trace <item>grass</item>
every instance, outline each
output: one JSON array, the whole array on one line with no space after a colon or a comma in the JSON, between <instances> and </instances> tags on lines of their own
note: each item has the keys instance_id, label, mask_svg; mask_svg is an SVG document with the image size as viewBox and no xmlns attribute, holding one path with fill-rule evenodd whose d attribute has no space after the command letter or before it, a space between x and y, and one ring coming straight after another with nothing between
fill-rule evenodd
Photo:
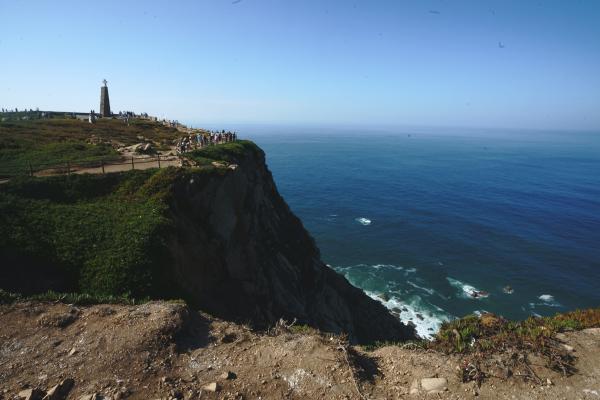
<instances>
[{"instance_id":1,"label":"grass","mask_svg":"<svg viewBox=\"0 0 600 400\"><path fill-rule=\"evenodd\" d=\"M169 208L178 183L224 175L232 171L211 166L199 168L171 168L131 171L101 175L89 174L38 178L32 177L16 177L0 186L0 287L6 290L31 295L51 290L62 293L84 293L90 296L128 296L134 298L166 298L181 297L170 269L172 262L168 241L174 225ZM200 154L216 158L241 162L253 152L261 151L250 141L215 146Z\"/></svg>"},{"instance_id":2,"label":"grass","mask_svg":"<svg viewBox=\"0 0 600 400\"><path fill-rule=\"evenodd\" d=\"M16 179L0 187L0 257L2 264L0 276L17 286L22 273L13 269L30 270L43 276L56 277L61 283L57 286L64 291L82 292L92 295L122 295L128 292L135 297L167 294L168 285L162 281L167 252L164 234L171 226L166 214L168 208L166 197L177 175L175 168L159 170L135 171L118 174ZM27 292L29 288L21 286Z\"/></svg>"},{"instance_id":3,"label":"grass","mask_svg":"<svg viewBox=\"0 0 600 400\"><path fill-rule=\"evenodd\" d=\"M0 177L7 177L29 173L30 165L35 170L50 166L63 165L67 162L76 163L105 160L115 160L121 158L112 145L118 143L126 146L138 143L143 140L153 141L158 148L167 148L175 138L183 135L174 128L164 126L160 123L144 120L131 120L129 125L118 119L100 119L94 124L74 119L57 119L36 120L0 122Z\"/></svg>"},{"instance_id":4,"label":"grass","mask_svg":"<svg viewBox=\"0 0 600 400\"><path fill-rule=\"evenodd\" d=\"M126 294L117 296L109 295L93 295L85 293L60 293L52 291L48 291L43 293L29 296L23 296L19 294L10 292L0 289L0 304L10 304L22 301L40 301L59 302L67 304L84 305L107 304L125 304L129 305L142 304L149 301L148 297L140 299L135 299Z\"/></svg>"},{"instance_id":5,"label":"grass","mask_svg":"<svg viewBox=\"0 0 600 400\"><path fill-rule=\"evenodd\" d=\"M470 315L460 319L444 323L430 347L448 353L470 353L493 350L508 345L517 348L532 348L543 349L557 333L569 330L578 330L595 327L600 327L600 308L595 309L579 310L549 317L531 317L523 321L509 321L491 314L485 314L480 317L474 315Z\"/></svg>"},{"instance_id":6,"label":"grass","mask_svg":"<svg viewBox=\"0 0 600 400\"><path fill-rule=\"evenodd\" d=\"M239 164L252 152L256 153L262 151L253 142L245 140L241 140L214 146L209 146L195 150L185 155L190 159L199 165L206 165L210 164L214 161L224 161L228 163L234 163Z\"/></svg>"}]
</instances>

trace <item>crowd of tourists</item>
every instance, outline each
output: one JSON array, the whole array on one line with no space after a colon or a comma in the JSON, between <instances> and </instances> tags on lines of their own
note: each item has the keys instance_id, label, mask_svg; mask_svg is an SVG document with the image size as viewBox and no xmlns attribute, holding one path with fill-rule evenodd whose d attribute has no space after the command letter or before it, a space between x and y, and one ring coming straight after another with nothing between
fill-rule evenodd
<instances>
[{"instance_id":1,"label":"crowd of tourists","mask_svg":"<svg viewBox=\"0 0 600 400\"><path fill-rule=\"evenodd\" d=\"M221 131L211 131L207 133L198 133L194 135L192 134L179 139L176 144L176 149L179 154L187 152L196 149L202 148L206 146L219 144L232 142L237 140L237 133L223 130Z\"/></svg>"}]
</instances>

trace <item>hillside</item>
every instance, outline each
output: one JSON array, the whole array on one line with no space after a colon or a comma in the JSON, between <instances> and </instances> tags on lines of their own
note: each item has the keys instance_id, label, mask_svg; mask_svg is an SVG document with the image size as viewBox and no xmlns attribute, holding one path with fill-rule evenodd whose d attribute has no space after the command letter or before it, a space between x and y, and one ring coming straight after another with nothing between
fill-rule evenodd
<instances>
[{"instance_id":1,"label":"hillside","mask_svg":"<svg viewBox=\"0 0 600 400\"><path fill-rule=\"evenodd\" d=\"M11 399L13 395L28 389L48 390L61 382L72 383L62 399L103 399L317 399L432 399L596 399L600 390L600 328L560 333L560 340L577 359L578 374L566 376L546 368L543 359L531 353L526 353L538 381L528 378L516 368L510 368L513 374L501 375L498 354L488 358L498 368L479 385L474 381L463 382L458 371L466 364L464 355L442 353L408 346L389 345L373 349L351 346L341 337L324 334L303 326L278 326L266 332L259 332L194 311L180 303L154 302L136 306L111 304L84 306L28 301L0 306L0 398Z\"/></svg>"},{"instance_id":2,"label":"hillside","mask_svg":"<svg viewBox=\"0 0 600 400\"><path fill-rule=\"evenodd\" d=\"M241 141L190 152L188 163L197 167L156 169L101 175L78 175L43 178L16 178L0 186L0 279L5 290L33 295L48 290L141 298L183 298L196 307L228 320L247 322L256 327L268 327L281 318L315 326L325 331L347 333L352 341L401 340L413 337L412 329L403 325L382 306L323 264L313 240L279 195L265 162L264 153L253 142Z\"/></svg>"}]
</instances>

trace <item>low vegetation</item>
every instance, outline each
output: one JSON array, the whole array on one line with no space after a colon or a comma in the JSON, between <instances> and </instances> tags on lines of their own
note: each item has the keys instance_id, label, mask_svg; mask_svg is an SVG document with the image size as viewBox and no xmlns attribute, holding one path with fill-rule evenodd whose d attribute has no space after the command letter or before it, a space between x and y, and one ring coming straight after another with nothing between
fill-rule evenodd
<instances>
[{"instance_id":1,"label":"low vegetation","mask_svg":"<svg viewBox=\"0 0 600 400\"><path fill-rule=\"evenodd\" d=\"M243 140L240 140L215 146L210 146L195 150L186 154L186 157L198 165L208 165L215 161L224 161L228 163L234 163L238 164L242 162L245 157L252 151L256 152L259 151L258 146L251 141Z\"/></svg>"},{"instance_id":2,"label":"low vegetation","mask_svg":"<svg viewBox=\"0 0 600 400\"><path fill-rule=\"evenodd\" d=\"M484 352L510 346L517 348L543 349L552 341L556 334L561 332L596 327L600 327L600 308L596 309L579 310L549 317L531 317L523 321L510 321L492 314L484 314L480 317L472 315L443 324L435 339L431 344L432 348L449 353L465 353Z\"/></svg>"},{"instance_id":3,"label":"low vegetation","mask_svg":"<svg viewBox=\"0 0 600 400\"><path fill-rule=\"evenodd\" d=\"M0 122L0 178L26 174L32 169L36 170L68 163L84 163L103 160L108 161L119 159L119 154L114 148L115 144L127 146L138 143L142 140L148 140L163 146L171 145L173 140L181 134L174 128L168 127L156 122L145 120L130 120L129 124L117 119L100 119L94 124L74 119L42 119L38 120L12 120Z\"/></svg>"},{"instance_id":4,"label":"low vegetation","mask_svg":"<svg viewBox=\"0 0 600 400\"><path fill-rule=\"evenodd\" d=\"M504 378L516 375L538 383L544 383L531 368L529 359L532 354L541 357L545 360L547 367L566 375L570 375L576 372L575 357L571 349L564 345L558 337L562 332L600 327L600 308L579 310L549 317L531 317L523 321L510 321L492 314L484 314L480 317L472 315L453 321L444 323L434 341L428 344L428 348L444 352L463 355L463 363L459 372L463 381L475 381L480 384L487 376L495 374L492 370L499 371ZM497 356L492 365L491 359L493 354Z\"/></svg>"},{"instance_id":5,"label":"low vegetation","mask_svg":"<svg viewBox=\"0 0 600 400\"><path fill-rule=\"evenodd\" d=\"M49 289L87 293L91 295L119 295L129 293L136 297L163 294L166 290L160 277L166 255L166 245L163 240L163 233L169 229L169 222L165 215L167 208L165 197L169 192L167 184L172 184L177 175L177 170L170 168L161 170L133 171L128 173L15 179L0 186L0 255L3 263L0 275L6 283L19 284L22 291L31 292ZM26 276L27 271L36 277Z\"/></svg>"},{"instance_id":6,"label":"low vegetation","mask_svg":"<svg viewBox=\"0 0 600 400\"><path fill-rule=\"evenodd\" d=\"M165 298L180 297L168 271L170 254L166 240L172 228L169 206L176 182L187 182L193 177L220 175L227 173L227 169L212 166L197 168L170 168L132 171L102 175L80 175L45 177L16 177L0 186L0 279L3 289L30 295L47 291L83 293L90 296L115 296ZM216 161L241 162L248 152L257 149L252 142L240 141L197 151L195 155Z\"/></svg>"},{"instance_id":7,"label":"low vegetation","mask_svg":"<svg viewBox=\"0 0 600 400\"><path fill-rule=\"evenodd\" d=\"M20 294L10 292L0 289L0 304L11 304L17 302L25 301L58 302L68 304L82 305L109 304L130 304L128 305L142 304L148 302L149 298L136 299L131 297L127 294L117 296L111 295L94 295L86 293L62 293L51 291L28 296L24 296Z\"/></svg>"}]
</instances>

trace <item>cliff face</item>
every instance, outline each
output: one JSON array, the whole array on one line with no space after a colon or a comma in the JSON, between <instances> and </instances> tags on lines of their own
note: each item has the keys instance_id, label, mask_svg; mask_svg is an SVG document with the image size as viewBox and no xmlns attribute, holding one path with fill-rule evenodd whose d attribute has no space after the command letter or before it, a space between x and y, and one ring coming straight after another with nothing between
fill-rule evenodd
<instances>
[{"instance_id":1,"label":"cliff face","mask_svg":"<svg viewBox=\"0 0 600 400\"><path fill-rule=\"evenodd\" d=\"M347 332L352 341L367 342L378 340L403 340L414 337L413 329L403 325L382 306L348 283L346 279L329 268L321 261L319 251L312 239L277 191L271 174L266 167L264 153L253 145L241 156L235 158L238 168L219 174L198 174L176 182L170 204L170 212L175 226L167 241L174 262L172 279L203 309L221 317L250 322L256 326L269 326L282 317L289 321L294 319L330 332Z\"/></svg>"}]
</instances>

